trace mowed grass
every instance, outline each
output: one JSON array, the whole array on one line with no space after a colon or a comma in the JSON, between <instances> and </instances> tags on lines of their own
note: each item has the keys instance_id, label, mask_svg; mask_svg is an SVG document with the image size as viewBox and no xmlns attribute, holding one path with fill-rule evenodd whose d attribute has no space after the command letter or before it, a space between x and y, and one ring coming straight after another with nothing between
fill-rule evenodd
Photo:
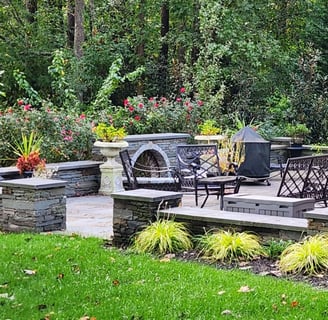
<instances>
[{"instance_id":1,"label":"mowed grass","mask_svg":"<svg viewBox=\"0 0 328 320\"><path fill-rule=\"evenodd\" d=\"M0 319L52 319L176 319L328 319L328 292L312 288L307 285L270 277L255 276L246 271L225 271L203 264L180 262L173 259L162 259L106 247L101 239L58 235L14 234L0 234Z\"/></svg>"}]
</instances>

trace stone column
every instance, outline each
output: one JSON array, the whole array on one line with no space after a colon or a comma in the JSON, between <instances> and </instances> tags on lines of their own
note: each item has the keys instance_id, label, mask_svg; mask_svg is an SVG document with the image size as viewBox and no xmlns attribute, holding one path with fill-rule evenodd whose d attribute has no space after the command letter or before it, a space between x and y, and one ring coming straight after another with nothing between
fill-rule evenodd
<instances>
[{"instance_id":1,"label":"stone column","mask_svg":"<svg viewBox=\"0 0 328 320\"><path fill-rule=\"evenodd\" d=\"M65 188L66 182L62 180L45 179L37 178L28 178L24 179L20 179L1 181L0 185L2 188L2 213L0 216L0 229L4 231L17 232L31 231L34 232L45 232L49 231L62 230L66 229L66 203Z\"/></svg>"}]
</instances>

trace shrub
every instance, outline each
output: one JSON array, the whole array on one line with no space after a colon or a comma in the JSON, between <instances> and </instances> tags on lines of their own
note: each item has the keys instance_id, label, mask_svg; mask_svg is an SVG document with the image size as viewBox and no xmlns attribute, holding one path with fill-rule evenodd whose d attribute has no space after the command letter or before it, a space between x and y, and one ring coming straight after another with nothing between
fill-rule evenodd
<instances>
[{"instance_id":1,"label":"shrub","mask_svg":"<svg viewBox=\"0 0 328 320\"><path fill-rule=\"evenodd\" d=\"M229 261L236 260L240 258L244 259L249 260L259 255L263 255L264 252L259 241L259 237L253 234L245 232L240 233L229 231L221 230L211 233L207 233L200 238L199 244L201 253L206 259L214 261Z\"/></svg>"},{"instance_id":2,"label":"shrub","mask_svg":"<svg viewBox=\"0 0 328 320\"><path fill-rule=\"evenodd\" d=\"M280 270L283 272L299 273L304 272L307 274L315 274L319 272L328 268L328 234L319 234L314 236L305 238L302 242L293 244L289 246L282 252L281 257L279 264Z\"/></svg>"},{"instance_id":3,"label":"shrub","mask_svg":"<svg viewBox=\"0 0 328 320\"><path fill-rule=\"evenodd\" d=\"M1 128L0 147L1 160L0 164L4 166L13 164L13 154L11 146L21 139L22 134L28 135L33 131L39 136L43 137L40 147L41 157L45 157L47 162L57 162L90 159L91 155L94 136L91 127L91 122L87 120L85 116L65 111L65 113L51 109L45 106L38 109L35 108L23 100L19 100L16 105L0 113L0 124Z\"/></svg>"},{"instance_id":4,"label":"shrub","mask_svg":"<svg viewBox=\"0 0 328 320\"><path fill-rule=\"evenodd\" d=\"M136 235L133 246L133 249L141 253L151 253L158 254L173 253L185 250L191 249L192 247L190 236L184 224L173 220L167 219L159 219L152 223L139 233Z\"/></svg>"},{"instance_id":5,"label":"shrub","mask_svg":"<svg viewBox=\"0 0 328 320\"><path fill-rule=\"evenodd\" d=\"M123 106L113 106L106 109L101 115L97 114L99 121L104 122L110 121L116 127L125 127L129 135L130 134L167 133L168 132L184 132L194 134L198 131L198 125L201 121L202 108L203 102L199 100L193 100L182 95L182 96L175 99L151 97L149 98L142 96L130 97L124 100Z\"/></svg>"},{"instance_id":6,"label":"shrub","mask_svg":"<svg viewBox=\"0 0 328 320\"><path fill-rule=\"evenodd\" d=\"M291 240L275 239L271 239L271 240L266 242L263 246L263 248L268 257L272 259L276 259L280 257L281 253L290 245L293 243Z\"/></svg>"}]
</instances>

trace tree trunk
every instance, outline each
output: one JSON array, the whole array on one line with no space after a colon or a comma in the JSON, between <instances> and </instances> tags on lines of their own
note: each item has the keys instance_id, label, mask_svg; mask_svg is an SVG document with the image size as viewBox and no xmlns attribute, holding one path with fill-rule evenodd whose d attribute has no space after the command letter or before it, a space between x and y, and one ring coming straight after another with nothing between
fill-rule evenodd
<instances>
[{"instance_id":1,"label":"tree trunk","mask_svg":"<svg viewBox=\"0 0 328 320\"><path fill-rule=\"evenodd\" d=\"M145 42L144 31L143 31L145 27L145 17L143 9L145 5L145 0L140 0L140 5L138 17L140 33L141 36L136 48L136 53L138 57L138 60L140 64L144 64L145 56ZM143 80L139 80L137 84L137 86L136 90L138 95L142 95L144 90L143 84Z\"/></svg>"},{"instance_id":2,"label":"tree trunk","mask_svg":"<svg viewBox=\"0 0 328 320\"><path fill-rule=\"evenodd\" d=\"M36 19L35 16L35 15L37 11L37 0L27 0L26 3L26 8L28 12L28 14L27 19L30 24L34 23Z\"/></svg>"},{"instance_id":3,"label":"tree trunk","mask_svg":"<svg viewBox=\"0 0 328 320\"><path fill-rule=\"evenodd\" d=\"M72 49L74 48L74 33L75 19L74 15L75 5L74 0L67 0L67 46Z\"/></svg>"},{"instance_id":4,"label":"tree trunk","mask_svg":"<svg viewBox=\"0 0 328 320\"><path fill-rule=\"evenodd\" d=\"M79 59L83 56L83 51L82 47L84 40L84 33L83 18L84 4L84 0L75 0L75 17L74 48L74 52L75 56Z\"/></svg>"},{"instance_id":5,"label":"tree trunk","mask_svg":"<svg viewBox=\"0 0 328 320\"><path fill-rule=\"evenodd\" d=\"M161 88L162 90L161 94L165 94L167 88L168 74L168 53L169 49L168 42L166 38L167 35L169 31L169 1L163 1L161 8L161 33L162 43L159 60L159 64L160 64L159 68L160 72L159 77L162 84Z\"/></svg>"}]
</instances>

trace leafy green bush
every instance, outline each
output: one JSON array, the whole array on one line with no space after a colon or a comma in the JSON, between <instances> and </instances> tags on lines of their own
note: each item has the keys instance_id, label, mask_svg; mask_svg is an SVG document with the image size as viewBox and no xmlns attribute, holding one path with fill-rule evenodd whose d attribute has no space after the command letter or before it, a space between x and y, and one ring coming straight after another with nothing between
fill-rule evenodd
<instances>
[{"instance_id":1,"label":"leafy green bush","mask_svg":"<svg viewBox=\"0 0 328 320\"><path fill-rule=\"evenodd\" d=\"M45 106L39 109L34 108L28 103L19 99L16 105L0 113L0 123L1 129L0 144L1 166L11 165L16 159L12 151L12 145L21 139L22 134L29 136L33 130L39 136L43 137L40 147L41 156L48 162L57 162L90 159L91 155L94 136L91 127L91 121L87 120L83 114L78 115L73 112L63 112L52 110Z\"/></svg>"},{"instance_id":2,"label":"leafy green bush","mask_svg":"<svg viewBox=\"0 0 328 320\"><path fill-rule=\"evenodd\" d=\"M173 220L167 219L159 219L152 223L139 233L136 236L134 240L133 249L141 253L150 253L161 254L178 252L184 250L188 250L192 248L190 236L184 224Z\"/></svg>"},{"instance_id":3,"label":"leafy green bush","mask_svg":"<svg viewBox=\"0 0 328 320\"><path fill-rule=\"evenodd\" d=\"M328 234L318 234L311 237L307 237L304 241L290 245L282 252L279 264L280 270L284 272L299 273L304 272L307 274L315 274L323 270L328 269Z\"/></svg>"},{"instance_id":4,"label":"leafy green bush","mask_svg":"<svg viewBox=\"0 0 328 320\"><path fill-rule=\"evenodd\" d=\"M206 259L214 261L220 260L221 261L229 261L236 260L240 258L244 259L249 260L259 255L265 255L261 245L259 241L259 237L253 234L245 232L236 232L221 230L218 231L207 233L200 238L199 242L199 246L202 254Z\"/></svg>"},{"instance_id":5,"label":"leafy green bush","mask_svg":"<svg viewBox=\"0 0 328 320\"><path fill-rule=\"evenodd\" d=\"M272 259L276 259L280 257L281 253L290 245L294 242L291 240L276 239L272 239L263 244L263 248L268 257Z\"/></svg>"}]
</instances>

